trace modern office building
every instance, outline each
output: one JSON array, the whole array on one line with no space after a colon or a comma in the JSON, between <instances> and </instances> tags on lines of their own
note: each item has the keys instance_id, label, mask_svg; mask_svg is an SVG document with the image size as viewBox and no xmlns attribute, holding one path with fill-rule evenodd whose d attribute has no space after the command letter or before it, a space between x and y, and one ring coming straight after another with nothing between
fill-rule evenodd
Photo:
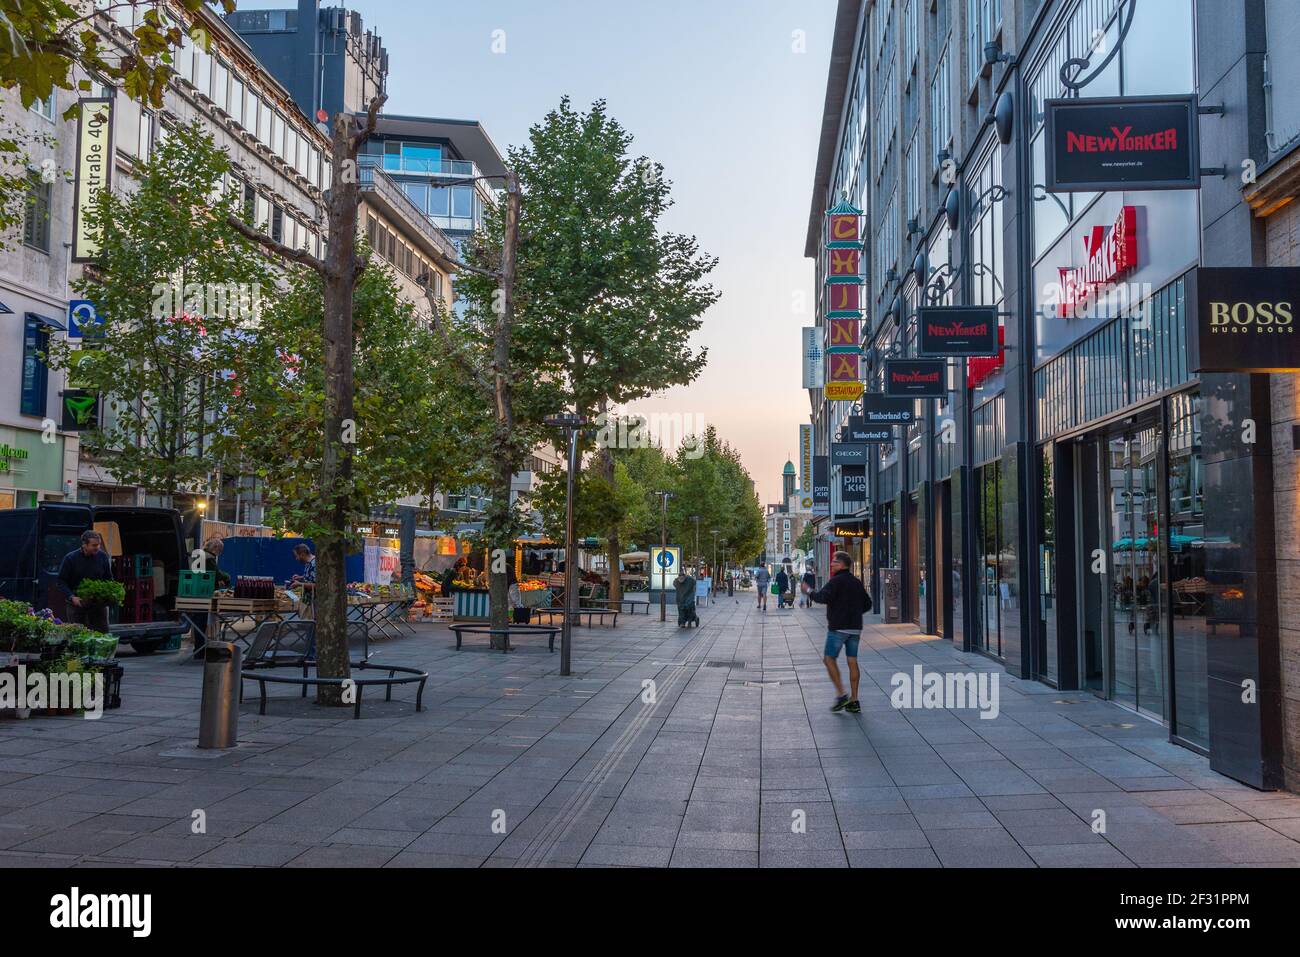
<instances>
[{"instance_id":1,"label":"modern office building","mask_svg":"<svg viewBox=\"0 0 1300 957\"><path fill-rule=\"evenodd\" d=\"M339 111L363 114L372 98L387 89L388 55L378 34L364 28L360 14L338 7L322 7L319 0L300 0L297 9L240 11L226 15L227 22L289 90L305 116L332 116ZM399 183L413 205L452 240L457 250L482 222L484 210L493 204L505 170L503 157L478 121L406 116L383 113L374 134L363 147L363 164L380 167Z\"/></svg>"},{"instance_id":2,"label":"modern office building","mask_svg":"<svg viewBox=\"0 0 1300 957\"><path fill-rule=\"evenodd\" d=\"M887 614L1004 662L1010 674L1108 698L1168 728L1170 740L1209 756L1212 768L1259 788L1300 787L1300 604L1297 600L1297 397L1294 373L1199 371L1195 294L1198 268L1297 263L1295 138L1300 129L1295 69L1281 53L1296 36L1300 8L1272 0L844 0L839 5L805 252L817 261L820 327L828 326L826 212L842 202L863 211L861 378L869 395L885 392L885 362L919 355L917 308L923 304L993 306L999 320L997 356L948 360L942 398L915 400L894 441L870 447L865 504L845 505L840 469L830 465L831 514L818 520L827 547L854 547ZM1048 192L1047 100L1061 98L1180 96L1199 94L1200 178L1191 188ZM821 389L810 392L818 452L840 437L862 402L829 401ZM842 523L866 530L861 540L835 538Z\"/></svg>"}]
</instances>

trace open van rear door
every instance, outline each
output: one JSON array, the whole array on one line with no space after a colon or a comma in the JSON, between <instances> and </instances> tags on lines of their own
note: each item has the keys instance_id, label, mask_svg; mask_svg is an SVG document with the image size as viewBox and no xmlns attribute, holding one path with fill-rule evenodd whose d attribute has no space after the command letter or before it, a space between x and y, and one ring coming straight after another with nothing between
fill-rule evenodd
<instances>
[{"instance_id":1,"label":"open van rear door","mask_svg":"<svg viewBox=\"0 0 1300 957\"><path fill-rule=\"evenodd\" d=\"M68 616L64 596L54 586L62 560L67 553L80 547L80 534L92 526L92 507L86 504L41 502L37 510L37 530L36 553L37 588L33 603L37 607L50 607L56 616L66 620Z\"/></svg>"}]
</instances>

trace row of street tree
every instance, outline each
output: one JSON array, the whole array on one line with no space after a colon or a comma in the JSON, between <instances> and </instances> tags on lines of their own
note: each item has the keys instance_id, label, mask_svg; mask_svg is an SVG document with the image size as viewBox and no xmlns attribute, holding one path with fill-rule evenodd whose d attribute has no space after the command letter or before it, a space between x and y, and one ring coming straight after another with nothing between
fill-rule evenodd
<instances>
[{"instance_id":1,"label":"row of street tree","mask_svg":"<svg viewBox=\"0 0 1300 957\"><path fill-rule=\"evenodd\" d=\"M61 341L51 346L49 363L68 372L70 385L104 395L106 415L86 444L118 480L164 495L207 489L213 475L258 477L273 523L313 537L318 553L317 644L321 675L346 677L344 558L353 522L371 508L407 495L480 487L489 495L484 537L489 550L508 552L528 503L511 505L509 484L538 443L563 441L545 419L566 410L590 419L699 376L707 357L689 341L718 294L706 279L717 263L690 238L660 228L672 193L661 166L631 152L632 138L599 101L583 112L566 99L529 130L527 142L510 150L500 198L458 265L456 291L464 307L450 314L430 291L419 304L403 297L394 276L358 236L357 155L385 101L378 97L362 117L339 113L330 124L333 182L323 196L324 254L283 246L230 189L230 162L199 125L172 129L127 189L103 194L89 224L101 232L101 255L74 286L105 318L104 337L81 349ZM699 526L718 530L739 556L761 548L762 513L738 455L709 430L699 456L655 448L617 450L584 431L578 499L582 530L603 538L615 557L624 541L647 541L658 520L649 493L670 490L669 527L681 542ZM56 88L83 88L82 71L121 81L123 93L159 106L184 23L162 13L135 33L137 61L102 67L103 51L64 3L36 3L53 18L8 39L13 57L34 57L35 67L4 61L0 84L19 90L24 105ZM493 625L504 626L507 612L505 562L493 562ZM207 289L255 290L254 307L234 293L216 310ZM338 688L320 688L321 702L336 703ZM557 516L553 487L545 511L550 522Z\"/></svg>"}]
</instances>

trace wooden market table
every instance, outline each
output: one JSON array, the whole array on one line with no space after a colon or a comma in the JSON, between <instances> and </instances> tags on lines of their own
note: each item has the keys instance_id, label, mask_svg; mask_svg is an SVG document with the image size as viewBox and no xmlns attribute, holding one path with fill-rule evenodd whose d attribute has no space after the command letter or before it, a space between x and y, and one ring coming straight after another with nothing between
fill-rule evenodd
<instances>
[{"instance_id":1,"label":"wooden market table","mask_svg":"<svg viewBox=\"0 0 1300 957\"><path fill-rule=\"evenodd\" d=\"M223 640L227 633L233 634L235 640L246 642L262 623L272 620L280 620L299 611L299 606L290 601L279 599L250 599L215 594L209 598L176 598L174 608L179 614L187 611L207 613L206 639ZM252 621L252 627L242 634L236 626L242 621Z\"/></svg>"}]
</instances>

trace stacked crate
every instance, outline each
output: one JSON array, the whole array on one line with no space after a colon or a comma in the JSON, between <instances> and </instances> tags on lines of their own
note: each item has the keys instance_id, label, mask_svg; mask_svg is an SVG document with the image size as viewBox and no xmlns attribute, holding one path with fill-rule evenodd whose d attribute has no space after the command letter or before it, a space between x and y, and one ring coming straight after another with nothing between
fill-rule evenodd
<instances>
[{"instance_id":1,"label":"stacked crate","mask_svg":"<svg viewBox=\"0 0 1300 957\"><path fill-rule=\"evenodd\" d=\"M147 554L137 554L132 556L119 556L113 559L113 576L124 586L125 596L119 615L119 622L134 624L152 622L155 596L152 557Z\"/></svg>"}]
</instances>

